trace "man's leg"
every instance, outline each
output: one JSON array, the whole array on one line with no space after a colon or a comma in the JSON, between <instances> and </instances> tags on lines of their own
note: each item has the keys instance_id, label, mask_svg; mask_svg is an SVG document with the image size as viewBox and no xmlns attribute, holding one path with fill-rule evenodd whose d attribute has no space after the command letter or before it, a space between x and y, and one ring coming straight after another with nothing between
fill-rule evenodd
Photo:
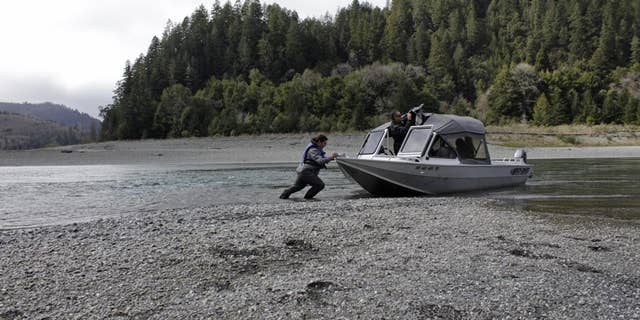
<instances>
[{"instance_id":1,"label":"man's leg","mask_svg":"<svg viewBox=\"0 0 640 320\"><path fill-rule=\"evenodd\" d=\"M279 198L282 199L288 199L290 195L304 188L307 184L302 176L303 175L298 174L298 175L293 186L283 191Z\"/></svg>"},{"instance_id":2,"label":"man's leg","mask_svg":"<svg viewBox=\"0 0 640 320\"><path fill-rule=\"evenodd\" d=\"M306 199L310 199L312 198L323 189L324 189L325 186L322 180L316 175L305 176L305 181L312 186L307 192L304 197Z\"/></svg>"}]
</instances>

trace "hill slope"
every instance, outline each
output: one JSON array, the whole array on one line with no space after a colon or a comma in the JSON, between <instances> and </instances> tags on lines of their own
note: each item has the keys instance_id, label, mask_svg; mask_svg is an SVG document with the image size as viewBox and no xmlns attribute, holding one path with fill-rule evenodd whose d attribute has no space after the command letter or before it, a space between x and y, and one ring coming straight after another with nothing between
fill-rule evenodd
<instances>
[{"instance_id":1,"label":"hill slope","mask_svg":"<svg viewBox=\"0 0 640 320\"><path fill-rule=\"evenodd\" d=\"M62 145L75 144L82 141L82 134L77 130L70 127L66 127L50 121L39 120L22 115L0 112L0 150L13 150L38 148L53 145Z\"/></svg>"},{"instance_id":2,"label":"hill slope","mask_svg":"<svg viewBox=\"0 0 640 320\"><path fill-rule=\"evenodd\" d=\"M52 121L64 126L71 127L77 127L82 133L90 133L99 131L101 126L101 122L85 113L82 113L76 110L71 109L65 106L47 102L38 104L24 103L10 103L0 102L0 112L4 111L8 113L19 114L31 117L36 119Z\"/></svg>"}]
</instances>

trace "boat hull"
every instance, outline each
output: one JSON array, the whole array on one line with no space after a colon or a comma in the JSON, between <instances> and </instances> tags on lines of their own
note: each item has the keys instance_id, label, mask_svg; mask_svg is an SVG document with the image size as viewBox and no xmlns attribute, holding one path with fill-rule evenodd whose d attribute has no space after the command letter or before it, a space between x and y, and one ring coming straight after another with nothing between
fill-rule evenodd
<instances>
[{"instance_id":1,"label":"boat hull","mask_svg":"<svg viewBox=\"0 0 640 320\"><path fill-rule=\"evenodd\" d=\"M515 164L467 165L462 164L452 165L433 164L405 161L390 161L370 159L356 159L340 158L336 161L343 173L360 185L371 194L379 196L401 196L446 194L516 186L524 184L532 172L531 166L523 163Z\"/></svg>"}]
</instances>

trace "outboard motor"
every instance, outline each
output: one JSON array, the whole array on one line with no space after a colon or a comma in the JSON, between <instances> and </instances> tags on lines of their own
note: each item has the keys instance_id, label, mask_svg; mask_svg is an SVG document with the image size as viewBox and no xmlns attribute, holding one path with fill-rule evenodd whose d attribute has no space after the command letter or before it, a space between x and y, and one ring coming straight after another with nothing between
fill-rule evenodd
<instances>
[{"instance_id":1,"label":"outboard motor","mask_svg":"<svg viewBox=\"0 0 640 320\"><path fill-rule=\"evenodd\" d=\"M515 153L514 154L514 158L517 159L523 159L521 160L525 163L527 163L527 154L525 150L523 149L517 149Z\"/></svg>"}]
</instances>

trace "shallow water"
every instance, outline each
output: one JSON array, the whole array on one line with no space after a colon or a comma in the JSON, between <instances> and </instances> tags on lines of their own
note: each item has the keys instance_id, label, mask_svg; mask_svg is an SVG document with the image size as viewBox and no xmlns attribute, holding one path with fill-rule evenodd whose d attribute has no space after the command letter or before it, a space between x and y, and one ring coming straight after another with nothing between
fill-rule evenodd
<instances>
[{"instance_id":1,"label":"shallow water","mask_svg":"<svg viewBox=\"0 0 640 320\"><path fill-rule=\"evenodd\" d=\"M93 220L105 217L125 215L139 211L178 208L202 207L220 204L239 204L273 203L283 201L276 198L280 192L291 184L295 178L294 167L290 165L270 166L253 165L253 168L213 165L183 167L177 166L126 166L107 165L103 166L60 166L0 167L0 229L62 224ZM581 159L577 160L537 160L532 162L535 166L535 176L523 187L460 195L455 196L486 197L503 200L505 207L560 214L599 215L623 219L640 219L640 159ZM337 167L333 166L320 175L328 187L317 196L321 200L344 199L370 197L367 193L344 177ZM294 194L293 198L302 198L304 191Z\"/></svg>"},{"instance_id":2,"label":"shallow water","mask_svg":"<svg viewBox=\"0 0 640 320\"><path fill-rule=\"evenodd\" d=\"M569 215L601 216L622 219L640 219L640 159L555 159L553 160L537 160L531 161L535 166L535 171L533 179L529 180L526 185L512 190L496 191L489 193L491 197L505 200L511 206L536 212L542 212Z\"/></svg>"}]
</instances>

